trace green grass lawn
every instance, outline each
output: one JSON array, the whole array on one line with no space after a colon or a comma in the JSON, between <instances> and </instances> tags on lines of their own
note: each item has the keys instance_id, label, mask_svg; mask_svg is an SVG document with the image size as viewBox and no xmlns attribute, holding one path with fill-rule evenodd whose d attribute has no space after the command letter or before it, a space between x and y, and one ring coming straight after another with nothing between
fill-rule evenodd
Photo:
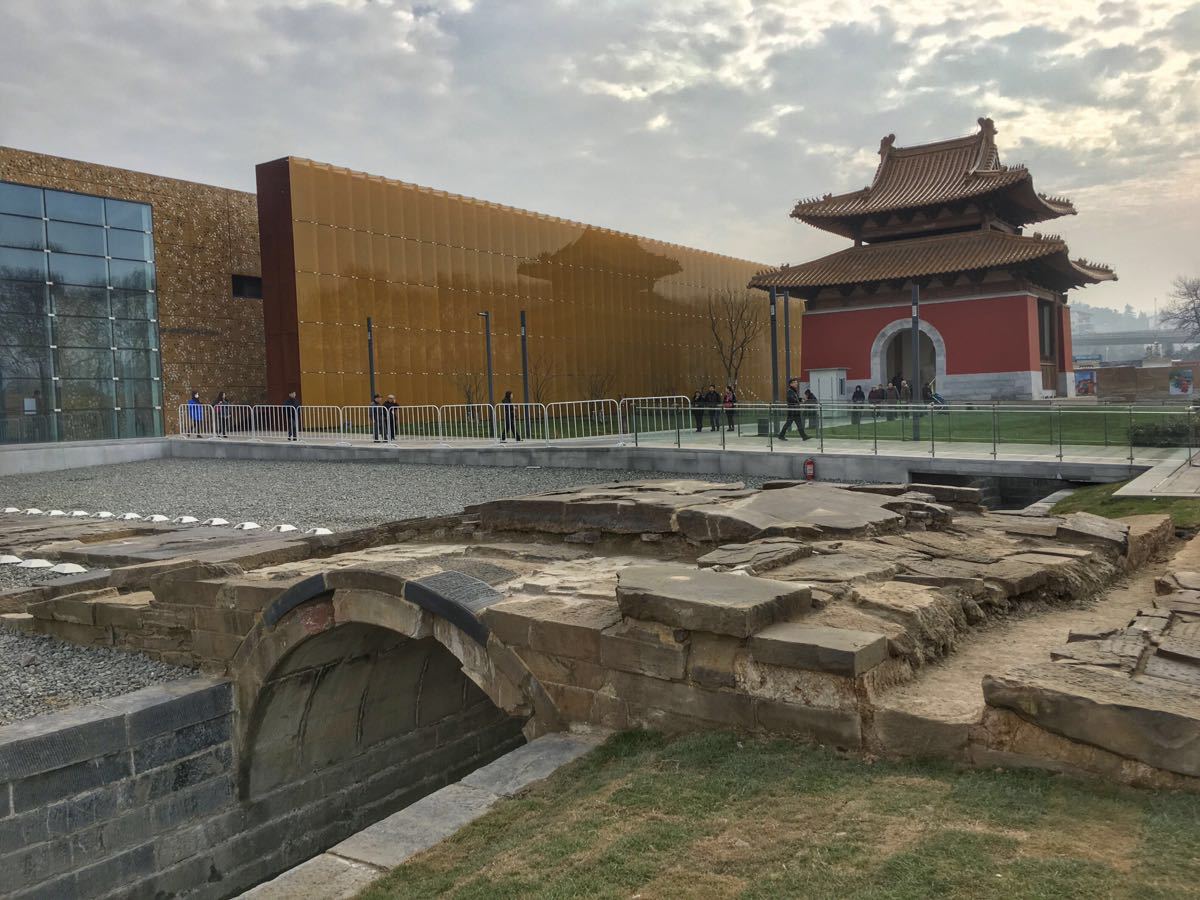
<instances>
[{"instance_id":1,"label":"green grass lawn","mask_svg":"<svg viewBox=\"0 0 1200 900\"><path fill-rule=\"evenodd\" d=\"M1187 528L1200 527L1200 501L1185 498L1115 497L1114 492L1128 482L1092 485L1076 489L1074 493L1056 504L1052 510L1053 515L1074 512L1088 512L1111 518L1148 513L1169 513L1177 526Z\"/></svg>"},{"instance_id":2,"label":"green grass lawn","mask_svg":"<svg viewBox=\"0 0 1200 900\"><path fill-rule=\"evenodd\" d=\"M806 898L894 900L913 898L1090 898L1172 898L1200 896L1200 795L1143 791L1025 771L961 770L934 762L868 762L785 741L763 741L710 732L669 741L654 733L630 732L614 736L601 748L519 797L499 803L490 814L385 877L359 895L368 900L441 896L460 898L672 897L677 898Z\"/></svg>"}]
</instances>

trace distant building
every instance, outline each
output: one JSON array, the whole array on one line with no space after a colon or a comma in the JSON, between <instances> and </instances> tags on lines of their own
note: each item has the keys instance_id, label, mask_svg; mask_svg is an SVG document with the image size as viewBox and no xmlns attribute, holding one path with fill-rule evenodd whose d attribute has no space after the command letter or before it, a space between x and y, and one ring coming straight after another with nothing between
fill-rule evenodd
<instances>
[{"instance_id":1,"label":"distant building","mask_svg":"<svg viewBox=\"0 0 1200 900\"><path fill-rule=\"evenodd\" d=\"M852 240L854 246L814 261L759 273L750 286L804 298L806 305L802 350L805 377L821 400L843 399L855 384L883 383L897 374L912 379L910 299L911 285L919 285L921 302L920 382L936 378L937 390L949 400L1031 399L1074 394L1068 289L1116 278L1107 266L1069 258L1067 245L1059 236L1024 233L1025 226L1076 213L1070 201L1038 194L1025 167L1001 165L992 120L979 119L979 132L970 136L904 148L894 146L894 134L880 141L880 163L868 188L799 202L791 215L801 221Z\"/></svg>"}]
</instances>

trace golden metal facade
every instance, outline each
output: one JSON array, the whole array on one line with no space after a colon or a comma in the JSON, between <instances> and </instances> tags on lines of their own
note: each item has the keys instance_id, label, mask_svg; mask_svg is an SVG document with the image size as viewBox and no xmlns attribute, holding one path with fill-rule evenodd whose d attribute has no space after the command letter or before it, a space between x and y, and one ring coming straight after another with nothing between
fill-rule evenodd
<instances>
[{"instance_id":1,"label":"golden metal facade","mask_svg":"<svg viewBox=\"0 0 1200 900\"><path fill-rule=\"evenodd\" d=\"M511 389L521 399L520 310L527 310L532 399L551 400L690 393L703 384L725 381L709 322L708 297L717 290L741 291L763 264L717 255L293 158L260 166L260 196L266 167L287 164L295 276L295 337L272 335L268 309L268 340L296 340L300 397L305 404L358 404L370 401L365 319L374 319L376 390L395 394L402 405L462 403L468 389L486 401L483 311L491 312L496 397ZM743 366L739 391L745 400L769 398L769 335L765 327ZM800 302L792 301L793 372L800 372ZM270 272L268 241L264 234L264 270ZM780 322L780 378L783 370L782 318ZM291 302L268 294L267 304Z\"/></svg>"}]
</instances>

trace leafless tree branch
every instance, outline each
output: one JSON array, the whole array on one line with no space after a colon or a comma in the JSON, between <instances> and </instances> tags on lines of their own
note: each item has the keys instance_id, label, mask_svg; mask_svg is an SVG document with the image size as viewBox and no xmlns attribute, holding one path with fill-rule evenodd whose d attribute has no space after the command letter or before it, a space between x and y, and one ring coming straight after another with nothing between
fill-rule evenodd
<instances>
[{"instance_id":1,"label":"leafless tree branch","mask_svg":"<svg viewBox=\"0 0 1200 900\"><path fill-rule=\"evenodd\" d=\"M718 355L728 383L736 386L748 350L763 332L766 326L766 318L763 311L763 301L748 290L726 290L712 292L707 299L707 312L714 348Z\"/></svg>"}]
</instances>

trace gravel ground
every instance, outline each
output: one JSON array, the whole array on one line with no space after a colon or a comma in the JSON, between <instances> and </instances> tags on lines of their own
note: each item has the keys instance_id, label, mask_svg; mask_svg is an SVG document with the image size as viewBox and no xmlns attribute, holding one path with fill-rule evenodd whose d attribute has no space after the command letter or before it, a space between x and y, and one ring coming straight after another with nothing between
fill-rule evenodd
<instances>
[{"instance_id":1,"label":"gravel ground","mask_svg":"<svg viewBox=\"0 0 1200 900\"><path fill-rule=\"evenodd\" d=\"M0 629L0 725L63 709L125 694L151 685L186 677L194 677L196 673L189 669L163 664L140 654L105 648L89 648L66 643L46 636L26 634Z\"/></svg>"},{"instance_id":2,"label":"gravel ground","mask_svg":"<svg viewBox=\"0 0 1200 900\"><path fill-rule=\"evenodd\" d=\"M581 469L466 467L361 463L280 462L168 459L0 478L0 506L96 510L205 517L219 516L234 522L251 520L268 527L285 522L300 527L322 526L337 530L412 517L456 513L472 502L609 481L673 477L726 481L739 480L730 477ZM762 478L745 478L748 486L759 486Z\"/></svg>"},{"instance_id":3,"label":"gravel ground","mask_svg":"<svg viewBox=\"0 0 1200 900\"><path fill-rule=\"evenodd\" d=\"M45 569L22 569L15 565L2 565L0 569L0 591L4 591L28 587L36 583L40 583L60 576L56 574L51 574Z\"/></svg>"}]
</instances>

